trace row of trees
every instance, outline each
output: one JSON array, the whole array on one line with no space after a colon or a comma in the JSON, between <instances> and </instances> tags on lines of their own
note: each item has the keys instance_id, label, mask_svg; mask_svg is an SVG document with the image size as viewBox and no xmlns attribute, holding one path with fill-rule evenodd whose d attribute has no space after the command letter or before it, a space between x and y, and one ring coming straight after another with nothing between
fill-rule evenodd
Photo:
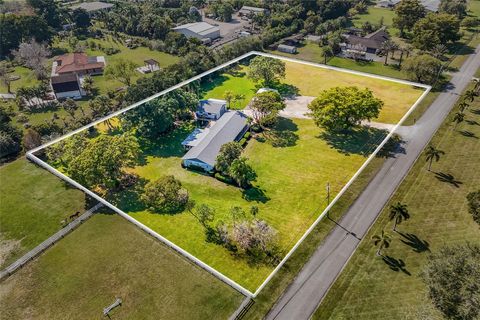
<instances>
[{"instance_id":1,"label":"row of trees","mask_svg":"<svg viewBox=\"0 0 480 320\"><path fill-rule=\"evenodd\" d=\"M230 142L223 145L222 146L216 160L215 169L225 177L232 179L238 186L245 189L251 187L251 183L256 180L257 175L252 167L248 163L248 158L241 156L242 152L242 146L237 142Z\"/></svg>"}]
</instances>

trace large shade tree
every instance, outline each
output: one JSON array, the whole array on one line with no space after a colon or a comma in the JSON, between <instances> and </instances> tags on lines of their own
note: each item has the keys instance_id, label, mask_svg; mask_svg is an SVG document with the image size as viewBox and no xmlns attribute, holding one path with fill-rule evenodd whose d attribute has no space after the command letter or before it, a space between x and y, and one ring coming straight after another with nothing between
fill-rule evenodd
<instances>
[{"instance_id":1,"label":"large shade tree","mask_svg":"<svg viewBox=\"0 0 480 320\"><path fill-rule=\"evenodd\" d=\"M251 60L248 73L248 77L255 81L259 81L263 83L263 85L270 85L280 78L285 78L285 63L281 60L268 57L261 56L257 56Z\"/></svg>"},{"instance_id":2,"label":"large shade tree","mask_svg":"<svg viewBox=\"0 0 480 320\"><path fill-rule=\"evenodd\" d=\"M146 184L143 195L141 197L146 206L152 211L159 212L176 212L182 210L188 202L188 193L182 186L181 182L171 175L167 175Z\"/></svg>"},{"instance_id":3,"label":"large shade tree","mask_svg":"<svg viewBox=\"0 0 480 320\"><path fill-rule=\"evenodd\" d=\"M430 13L426 17L419 20L415 25L413 29L413 36L412 41L416 48L423 50L430 50L440 44L447 44L459 40L461 36L460 31L460 21L456 16L449 14L439 14Z\"/></svg>"},{"instance_id":4,"label":"large shade tree","mask_svg":"<svg viewBox=\"0 0 480 320\"><path fill-rule=\"evenodd\" d=\"M217 156L215 164L215 169L225 175L228 175L230 167L234 160L238 159L241 155L242 149L241 145L237 142L233 141L225 144L221 146L219 153Z\"/></svg>"},{"instance_id":5,"label":"large shade tree","mask_svg":"<svg viewBox=\"0 0 480 320\"><path fill-rule=\"evenodd\" d=\"M255 123L263 127L269 127L273 126L276 122L279 112L285 108L285 104L279 93L272 91L266 91L257 94L252 100L250 107L252 113L252 117Z\"/></svg>"},{"instance_id":6,"label":"large shade tree","mask_svg":"<svg viewBox=\"0 0 480 320\"><path fill-rule=\"evenodd\" d=\"M421 54L423 55L413 56L407 59L404 64L403 69L407 74L410 79L419 82L428 84L433 85L440 75L442 69L442 65L441 61L434 57L430 55L426 54Z\"/></svg>"},{"instance_id":7,"label":"large shade tree","mask_svg":"<svg viewBox=\"0 0 480 320\"><path fill-rule=\"evenodd\" d=\"M322 127L329 131L338 131L351 129L353 127L359 125L362 120L370 120L378 116L383 105L383 101L375 97L369 88L362 89L353 87L336 87L324 91L314 100L309 105L310 113L313 117L315 122L318 126Z\"/></svg>"},{"instance_id":8,"label":"large shade tree","mask_svg":"<svg viewBox=\"0 0 480 320\"><path fill-rule=\"evenodd\" d=\"M393 19L393 25L400 30L400 36L404 37L406 31L410 31L418 20L424 17L426 12L424 7L419 0L401 0L395 7L395 13L396 15Z\"/></svg>"}]
</instances>

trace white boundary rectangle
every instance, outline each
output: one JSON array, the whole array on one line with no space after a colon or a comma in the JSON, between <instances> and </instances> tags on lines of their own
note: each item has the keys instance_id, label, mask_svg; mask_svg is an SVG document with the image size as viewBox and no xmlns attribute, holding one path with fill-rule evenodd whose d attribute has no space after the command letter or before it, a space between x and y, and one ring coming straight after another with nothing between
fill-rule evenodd
<instances>
[{"instance_id":1,"label":"white boundary rectangle","mask_svg":"<svg viewBox=\"0 0 480 320\"><path fill-rule=\"evenodd\" d=\"M431 86L403 80L335 67L305 61L256 51L252 51L198 75L129 106L124 108L53 140L27 152L26 157L41 166L58 177L74 186L111 209L144 231L162 242L210 273L245 295L250 297L255 298L266 285L296 250L299 246L330 210L349 187L363 171L392 136L400 125L404 122L431 90ZM112 118L172 91L191 83L253 55L259 55L292 62L327 69L347 73L399 83L426 89L414 104L394 127L347 183L343 187L331 202L306 231L254 293L253 293L197 258L140 222L88 189L62 173L37 157L35 153L49 146L100 123L108 119Z\"/></svg>"}]
</instances>

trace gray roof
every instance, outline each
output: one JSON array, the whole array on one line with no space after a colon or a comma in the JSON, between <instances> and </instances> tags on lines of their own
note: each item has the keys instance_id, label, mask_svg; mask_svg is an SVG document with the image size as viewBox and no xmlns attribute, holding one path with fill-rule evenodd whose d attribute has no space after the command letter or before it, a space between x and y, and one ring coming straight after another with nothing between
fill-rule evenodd
<instances>
[{"instance_id":1,"label":"gray roof","mask_svg":"<svg viewBox=\"0 0 480 320\"><path fill-rule=\"evenodd\" d=\"M256 12L258 13L263 12L266 10L263 8L248 6L242 6L240 10L238 10L243 12L247 11Z\"/></svg>"},{"instance_id":2,"label":"gray roof","mask_svg":"<svg viewBox=\"0 0 480 320\"><path fill-rule=\"evenodd\" d=\"M91 12L104 9L110 8L114 6L113 4L97 1L93 2L86 2L76 5L69 7L73 10L78 9L76 8L81 8L87 11L87 12Z\"/></svg>"},{"instance_id":3,"label":"gray roof","mask_svg":"<svg viewBox=\"0 0 480 320\"><path fill-rule=\"evenodd\" d=\"M207 35L215 31L220 30L218 26L214 26L206 22L196 22L194 23L190 23L178 26L173 28L173 30L179 30L186 29L191 31L200 35Z\"/></svg>"},{"instance_id":4,"label":"gray roof","mask_svg":"<svg viewBox=\"0 0 480 320\"><path fill-rule=\"evenodd\" d=\"M243 113L239 111L228 111L210 128L207 135L202 139L200 143L189 150L182 158L185 160L198 160L210 165L213 167L215 164L216 158L223 144L234 141L244 129L247 125L247 116Z\"/></svg>"},{"instance_id":5,"label":"gray roof","mask_svg":"<svg viewBox=\"0 0 480 320\"><path fill-rule=\"evenodd\" d=\"M439 6L440 4L440 0L420 0L421 4L428 10L434 12L438 11ZM377 2L379 4L392 6L392 7L398 4L401 0L381 0Z\"/></svg>"},{"instance_id":6,"label":"gray roof","mask_svg":"<svg viewBox=\"0 0 480 320\"><path fill-rule=\"evenodd\" d=\"M213 99L206 99L208 100L203 100L199 101L199 104L197 108L197 112L205 112L207 113L220 115L222 110L222 107L226 106L227 102L225 100Z\"/></svg>"}]
</instances>

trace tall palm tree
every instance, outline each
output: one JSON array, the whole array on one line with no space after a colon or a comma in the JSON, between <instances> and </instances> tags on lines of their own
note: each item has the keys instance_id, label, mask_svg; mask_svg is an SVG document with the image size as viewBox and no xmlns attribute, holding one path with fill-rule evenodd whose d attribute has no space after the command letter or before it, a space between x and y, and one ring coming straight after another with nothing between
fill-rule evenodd
<instances>
[{"instance_id":1,"label":"tall palm tree","mask_svg":"<svg viewBox=\"0 0 480 320\"><path fill-rule=\"evenodd\" d=\"M469 100L471 102L475 101L474 100L478 95L478 94L475 90L471 89L473 90L469 90L465 92L464 97L465 100Z\"/></svg>"},{"instance_id":2,"label":"tall palm tree","mask_svg":"<svg viewBox=\"0 0 480 320\"><path fill-rule=\"evenodd\" d=\"M461 103L460 101L459 107L459 109L462 113L464 112L468 109L469 105L464 99Z\"/></svg>"},{"instance_id":3,"label":"tall palm tree","mask_svg":"<svg viewBox=\"0 0 480 320\"><path fill-rule=\"evenodd\" d=\"M387 248L389 247L391 242L391 238L390 235L382 230L381 234L379 235L374 235L372 238L373 243L377 248L376 255L378 256L382 256L381 251L383 248Z\"/></svg>"},{"instance_id":4,"label":"tall palm tree","mask_svg":"<svg viewBox=\"0 0 480 320\"><path fill-rule=\"evenodd\" d=\"M384 65L388 65L388 56L390 52L394 52L398 47L398 45L394 42L392 40L388 40L384 42L383 42L381 46L380 50L385 56L385 60Z\"/></svg>"},{"instance_id":5,"label":"tall palm tree","mask_svg":"<svg viewBox=\"0 0 480 320\"><path fill-rule=\"evenodd\" d=\"M396 229L398 223L399 225L402 221L410 219L410 215L406 204L403 204L399 202L395 203L397 204L391 205L390 209L389 218L389 219L394 221L393 231L395 232L397 231Z\"/></svg>"},{"instance_id":6,"label":"tall palm tree","mask_svg":"<svg viewBox=\"0 0 480 320\"><path fill-rule=\"evenodd\" d=\"M454 116L452 122L456 122L455 123L454 129L455 131L458 125L459 124L464 121L465 117L465 114L462 112L456 112Z\"/></svg>"},{"instance_id":7,"label":"tall palm tree","mask_svg":"<svg viewBox=\"0 0 480 320\"><path fill-rule=\"evenodd\" d=\"M334 54L332 46L328 45L326 45L322 47L322 55L324 58L324 62L325 66L327 64L327 60L328 58L333 56Z\"/></svg>"},{"instance_id":8,"label":"tall palm tree","mask_svg":"<svg viewBox=\"0 0 480 320\"><path fill-rule=\"evenodd\" d=\"M429 164L428 171L431 171L431 166L434 159L437 163L440 159L441 155L444 155L445 153L445 152L435 148L436 147L430 146L427 148L426 155L426 161L430 163Z\"/></svg>"},{"instance_id":9,"label":"tall palm tree","mask_svg":"<svg viewBox=\"0 0 480 320\"><path fill-rule=\"evenodd\" d=\"M226 102L227 102L228 108L232 107L230 106L231 103L234 98L234 93L232 91L228 90L224 92L224 96L223 96Z\"/></svg>"}]
</instances>

